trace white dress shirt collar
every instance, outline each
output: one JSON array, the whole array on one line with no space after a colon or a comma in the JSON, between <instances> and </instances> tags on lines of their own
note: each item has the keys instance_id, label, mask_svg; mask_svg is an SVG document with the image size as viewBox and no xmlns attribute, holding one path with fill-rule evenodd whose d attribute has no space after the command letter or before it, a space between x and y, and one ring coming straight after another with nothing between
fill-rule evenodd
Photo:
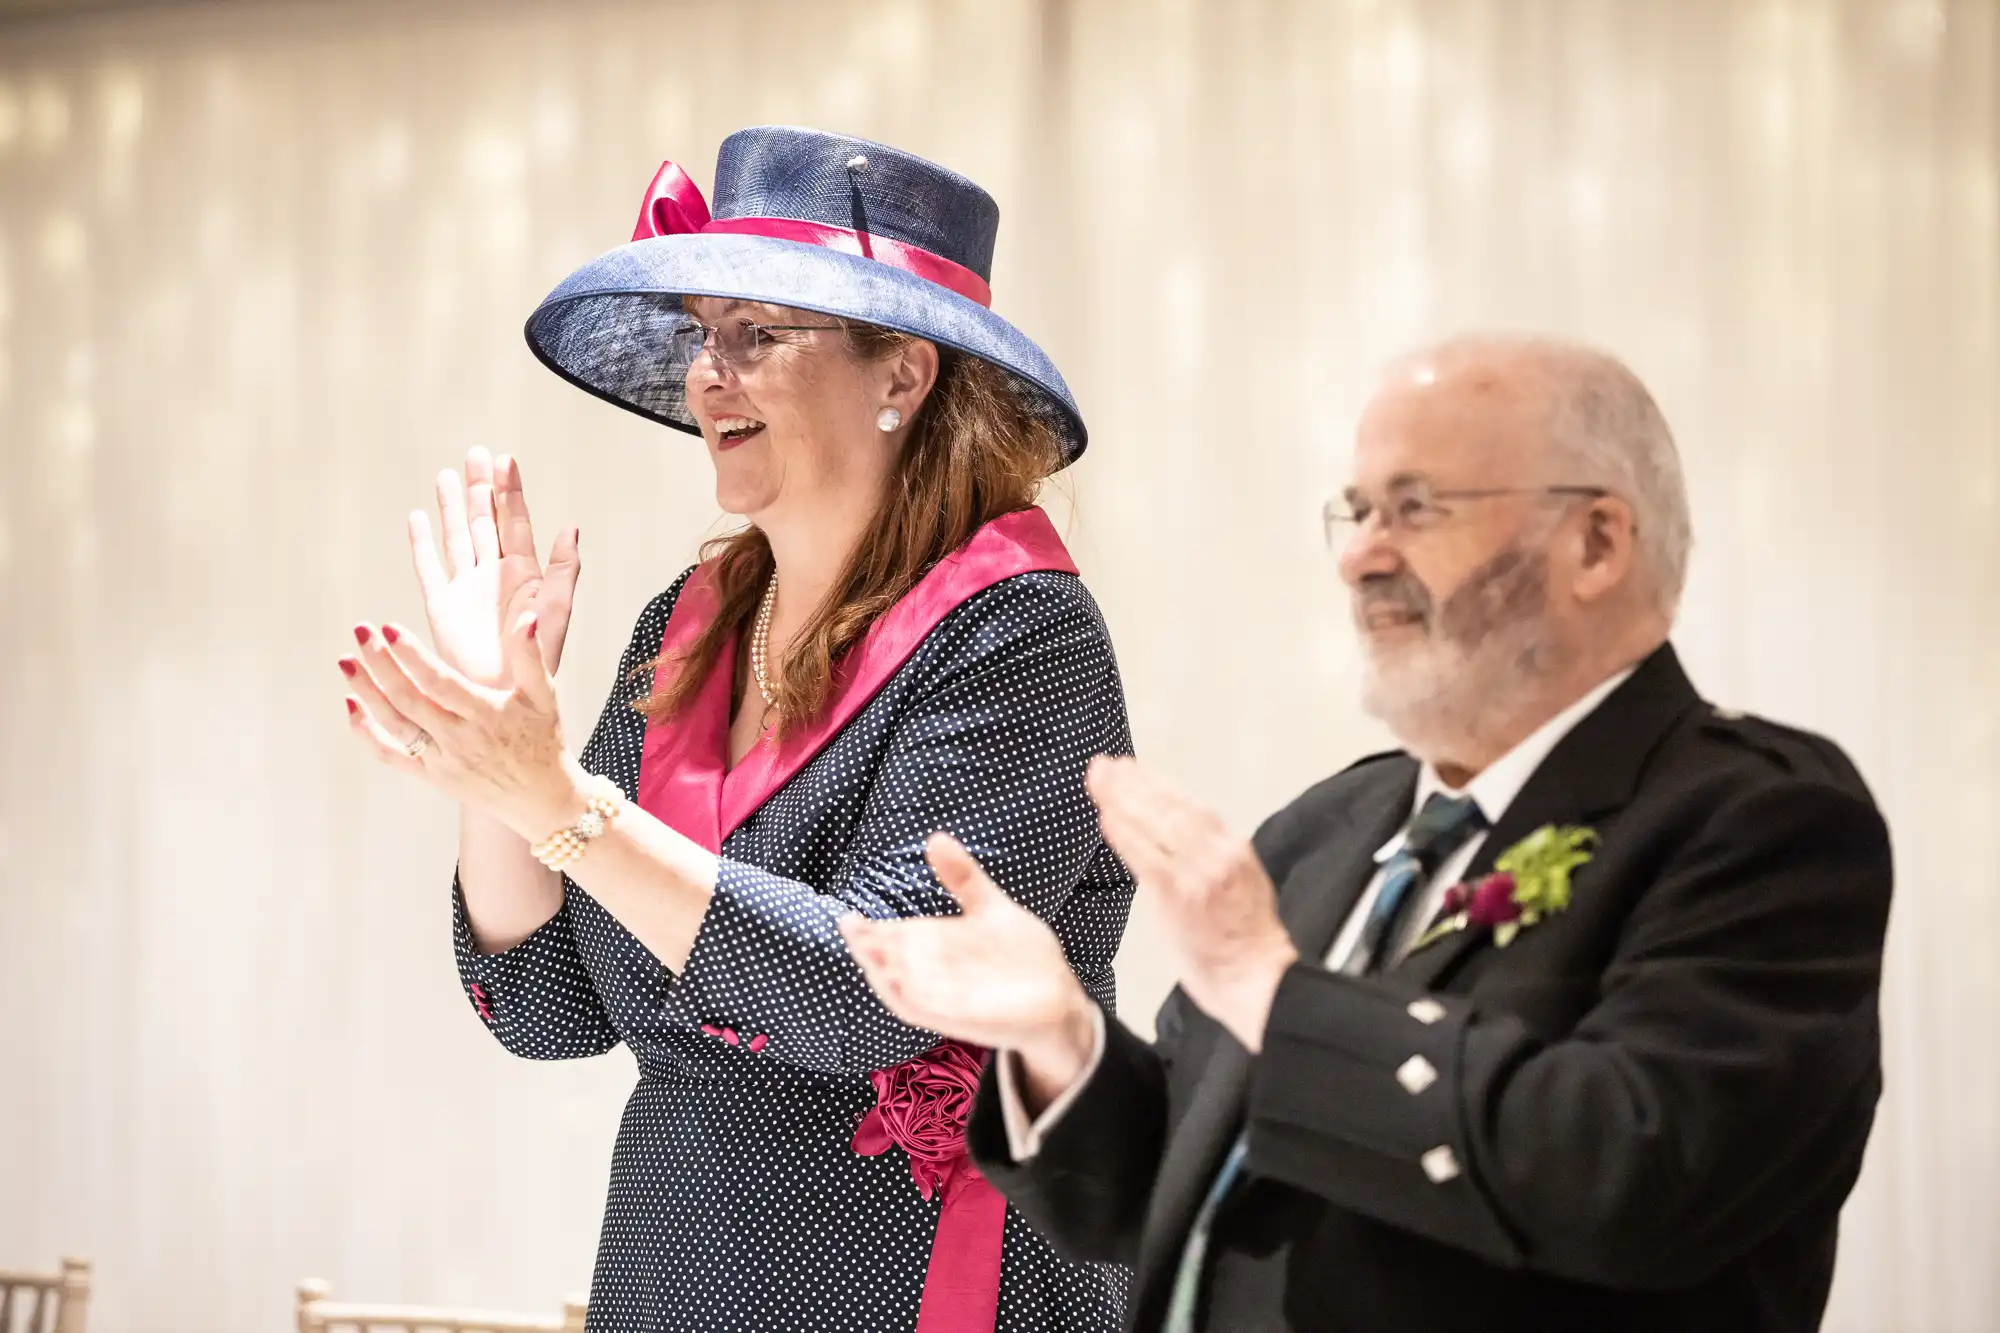
<instances>
[{"instance_id":1,"label":"white dress shirt collar","mask_svg":"<svg viewBox=\"0 0 2000 1333\"><path fill-rule=\"evenodd\" d=\"M1449 787L1429 762L1422 765L1411 810L1420 810L1431 795L1471 796L1490 826L1497 824L1527 782L1561 740L1635 672L1636 666L1617 672L1554 716L1473 778L1461 790ZM1386 862L1401 851L1407 831L1401 828L1374 855L1378 863Z\"/></svg>"}]
</instances>

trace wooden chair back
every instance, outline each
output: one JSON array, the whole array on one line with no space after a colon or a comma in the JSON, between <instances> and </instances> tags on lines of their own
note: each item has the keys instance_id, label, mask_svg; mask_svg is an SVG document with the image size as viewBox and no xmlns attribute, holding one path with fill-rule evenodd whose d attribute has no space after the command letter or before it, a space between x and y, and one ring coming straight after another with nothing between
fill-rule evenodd
<instances>
[{"instance_id":1,"label":"wooden chair back","mask_svg":"<svg viewBox=\"0 0 2000 1333\"><path fill-rule=\"evenodd\" d=\"M84 1333L91 1273L88 1261L64 1258L58 1274L48 1276L0 1271L0 1333Z\"/></svg>"},{"instance_id":2,"label":"wooden chair back","mask_svg":"<svg viewBox=\"0 0 2000 1333\"><path fill-rule=\"evenodd\" d=\"M587 1301L577 1296L565 1302L561 1316L551 1317L453 1308L333 1302L328 1283L312 1278L298 1287L297 1333L378 1333L383 1330L397 1330L401 1333L584 1333Z\"/></svg>"}]
</instances>

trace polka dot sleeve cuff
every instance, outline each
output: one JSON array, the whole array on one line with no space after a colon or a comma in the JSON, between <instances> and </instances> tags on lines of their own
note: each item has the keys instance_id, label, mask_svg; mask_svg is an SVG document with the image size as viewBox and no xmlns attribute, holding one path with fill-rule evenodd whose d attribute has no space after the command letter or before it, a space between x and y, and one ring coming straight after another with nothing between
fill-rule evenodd
<instances>
[{"instance_id":1,"label":"polka dot sleeve cuff","mask_svg":"<svg viewBox=\"0 0 2000 1333\"><path fill-rule=\"evenodd\" d=\"M599 1054L618 1044L620 1038L608 1017L572 934L568 899L558 913L519 944L497 954L480 954L475 942L459 884L453 880L454 943L461 983L475 1012L509 1052L530 1059L569 1059ZM577 892L565 879L566 894Z\"/></svg>"}]
</instances>

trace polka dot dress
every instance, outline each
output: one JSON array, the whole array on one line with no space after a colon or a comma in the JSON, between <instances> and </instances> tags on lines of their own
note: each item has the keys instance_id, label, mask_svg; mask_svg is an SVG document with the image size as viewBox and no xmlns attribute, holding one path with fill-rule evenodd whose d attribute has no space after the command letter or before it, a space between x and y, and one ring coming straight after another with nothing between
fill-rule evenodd
<instances>
[{"instance_id":1,"label":"polka dot dress","mask_svg":"<svg viewBox=\"0 0 2000 1333\"><path fill-rule=\"evenodd\" d=\"M1075 575L1037 571L998 582L951 611L864 709L722 844L720 882L683 974L675 977L574 883L560 912L519 946L492 957L475 952L461 901L456 908L457 959L470 1001L510 1052L537 1060L590 1056L624 1041L640 1068L617 1140L589 1313L592 1333L895 1333L914 1329L939 1207L920 1197L900 1149L864 1158L849 1143L874 1094L866 1073L922 1055L937 1037L899 1023L875 999L834 928L845 911L890 918L954 910L921 857L927 835L945 828L966 844L1001 885L1054 926L1080 979L1099 1003L1113 1002L1113 961L1134 892L1130 876L1101 841L1083 780L1090 756L1131 753L1121 685L1102 616ZM1009 1208L1005 1228L998 1333L1110 1332L1120 1325L1129 1274L1119 1267L1065 1262ZM642 615L583 763L636 798L645 721L628 706L651 686L650 673L632 674L655 656L682 577Z\"/></svg>"}]
</instances>

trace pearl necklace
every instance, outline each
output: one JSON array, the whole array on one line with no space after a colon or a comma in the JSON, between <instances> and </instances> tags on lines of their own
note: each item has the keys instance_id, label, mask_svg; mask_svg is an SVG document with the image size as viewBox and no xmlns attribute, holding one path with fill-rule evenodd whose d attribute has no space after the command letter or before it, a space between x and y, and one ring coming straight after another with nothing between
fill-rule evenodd
<instances>
[{"instance_id":1,"label":"pearl necklace","mask_svg":"<svg viewBox=\"0 0 2000 1333\"><path fill-rule=\"evenodd\" d=\"M768 680L766 666L770 628L777 588L777 576L774 570L763 594L753 628L750 646L750 663L755 682L767 707L775 707L777 702Z\"/></svg>"}]
</instances>

